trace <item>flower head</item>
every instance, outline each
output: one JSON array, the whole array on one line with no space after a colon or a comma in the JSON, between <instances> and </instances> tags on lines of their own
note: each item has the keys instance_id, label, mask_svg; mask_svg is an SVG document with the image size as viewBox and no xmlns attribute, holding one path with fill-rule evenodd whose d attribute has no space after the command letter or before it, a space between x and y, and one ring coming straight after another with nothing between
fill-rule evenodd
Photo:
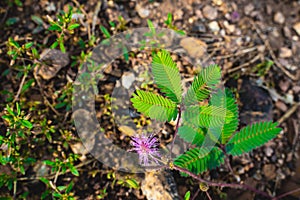
<instances>
[{"instance_id":1,"label":"flower head","mask_svg":"<svg viewBox=\"0 0 300 200\"><path fill-rule=\"evenodd\" d=\"M149 165L149 158L150 158L156 162L158 165L158 159L155 157L160 157L160 155L158 151L158 147L159 143L156 137L152 134L149 137L143 134L141 135L131 137L132 140L130 144L134 147L129 151L135 151L138 153L139 157L140 164L147 165L145 166Z\"/></svg>"}]
</instances>

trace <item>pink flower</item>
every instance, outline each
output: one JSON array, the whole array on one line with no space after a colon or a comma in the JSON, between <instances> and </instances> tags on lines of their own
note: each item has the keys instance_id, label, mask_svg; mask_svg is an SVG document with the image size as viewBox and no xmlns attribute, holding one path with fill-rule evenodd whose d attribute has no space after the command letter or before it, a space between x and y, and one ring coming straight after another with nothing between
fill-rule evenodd
<instances>
[{"instance_id":1,"label":"pink flower","mask_svg":"<svg viewBox=\"0 0 300 200\"><path fill-rule=\"evenodd\" d=\"M158 164L158 159L155 157L160 157L158 150L159 143L156 137L152 134L149 137L143 134L141 135L131 137L132 141L129 143L134 147L129 151L135 151L138 153L139 157L140 164L142 165L142 164L146 166L149 165L149 158L150 158Z\"/></svg>"}]
</instances>

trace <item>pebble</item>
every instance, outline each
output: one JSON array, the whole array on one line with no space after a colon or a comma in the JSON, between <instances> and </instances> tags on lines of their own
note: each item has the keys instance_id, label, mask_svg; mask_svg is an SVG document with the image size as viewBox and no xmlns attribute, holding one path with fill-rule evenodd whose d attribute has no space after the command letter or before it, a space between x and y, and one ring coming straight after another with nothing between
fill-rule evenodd
<instances>
[{"instance_id":1,"label":"pebble","mask_svg":"<svg viewBox=\"0 0 300 200\"><path fill-rule=\"evenodd\" d=\"M192 28L192 31L195 32L200 32L205 33L207 31L205 25L203 23L199 22L197 22L197 24L196 22Z\"/></svg>"},{"instance_id":2,"label":"pebble","mask_svg":"<svg viewBox=\"0 0 300 200\"><path fill-rule=\"evenodd\" d=\"M276 166L272 164L266 164L265 166L264 164L262 171L264 176L269 180L271 180L275 178L276 177L276 173L275 169L276 171Z\"/></svg>"},{"instance_id":3,"label":"pebble","mask_svg":"<svg viewBox=\"0 0 300 200\"><path fill-rule=\"evenodd\" d=\"M280 88L284 93L288 91L286 90L288 90L290 86L290 82L285 80L281 80L280 82L279 80L279 86Z\"/></svg>"},{"instance_id":4,"label":"pebble","mask_svg":"<svg viewBox=\"0 0 300 200\"><path fill-rule=\"evenodd\" d=\"M264 150L265 153L267 157L271 157L274 151L271 147L266 147Z\"/></svg>"},{"instance_id":5,"label":"pebble","mask_svg":"<svg viewBox=\"0 0 300 200\"><path fill-rule=\"evenodd\" d=\"M293 28L300 37L300 22L297 22L293 27Z\"/></svg>"},{"instance_id":6,"label":"pebble","mask_svg":"<svg viewBox=\"0 0 300 200\"><path fill-rule=\"evenodd\" d=\"M134 81L135 81L135 75L132 73L127 73L129 74L124 74L122 77L121 81L124 88L125 87L127 89L129 89Z\"/></svg>"},{"instance_id":7,"label":"pebble","mask_svg":"<svg viewBox=\"0 0 300 200\"><path fill-rule=\"evenodd\" d=\"M223 2L222 0L213 0L213 4L218 5L216 6L220 6L224 3Z\"/></svg>"},{"instance_id":8,"label":"pebble","mask_svg":"<svg viewBox=\"0 0 300 200\"><path fill-rule=\"evenodd\" d=\"M278 100L275 104L277 108L284 112L285 112L289 109L288 108L285 103L281 102L283 101Z\"/></svg>"},{"instance_id":9,"label":"pebble","mask_svg":"<svg viewBox=\"0 0 300 200\"><path fill-rule=\"evenodd\" d=\"M280 47L279 56L279 57L284 58L288 58L292 56L292 50L286 47L282 47L281 49Z\"/></svg>"},{"instance_id":10,"label":"pebble","mask_svg":"<svg viewBox=\"0 0 300 200\"><path fill-rule=\"evenodd\" d=\"M208 19L210 20L214 20L216 19L218 14L217 9L209 5L207 5L203 8L202 13L203 11L203 16Z\"/></svg>"},{"instance_id":11,"label":"pebble","mask_svg":"<svg viewBox=\"0 0 300 200\"><path fill-rule=\"evenodd\" d=\"M150 14L150 10L146 9L142 7L138 4L137 4L135 8L141 18L147 18Z\"/></svg>"},{"instance_id":12,"label":"pebble","mask_svg":"<svg viewBox=\"0 0 300 200\"><path fill-rule=\"evenodd\" d=\"M285 26L284 25L283 32L285 37L290 38L292 37L291 31L289 27Z\"/></svg>"},{"instance_id":13,"label":"pebble","mask_svg":"<svg viewBox=\"0 0 300 200\"><path fill-rule=\"evenodd\" d=\"M220 28L217 22L215 21L213 21L208 24L209 28L212 32L217 32L221 29Z\"/></svg>"},{"instance_id":14,"label":"pebble","mask_svg":"<svg viewBox=\"0 0 300 200\"><path fill-rule=\"evenodd\" d=\"M233 33L235 30L235 26L231 24L230 25L228 21L224 21L224 23L223 23L228 33Z\"/></svg>"},{"instance_id":15,"label":"pebble","mask_svg":"<svg viewBox=\"0 0 300 200\"><path fill-rule=\"evenodd\" d=\"M274 16L274 21L279 24L283 24L285 22L285 18L283 14L280 12L276 12Z\"/></svg>"},{"instance_id":16,"label":"pebble","mask_svg":"<svg viewBox=\"0 0 300 200\"><path fill-rule=\"evenodd\" d=\"M245 6L244 9L245 14L248 15L254 10L254 8L253 4L249 4Z\"/></svg>"},{"instance_id":17,"label":"pebble","mask_svg":"<svg viewBox=\"0 0 300 200\"><path fill-rule=\"evenodd\" d=\"M180 41L180 45L186 50L189 55L190 56L194 58L200 58L205 55L207 47L206 43L199 39L194 38L190 37L186 38L185 38Z\"/></svg>"}]
</instances>

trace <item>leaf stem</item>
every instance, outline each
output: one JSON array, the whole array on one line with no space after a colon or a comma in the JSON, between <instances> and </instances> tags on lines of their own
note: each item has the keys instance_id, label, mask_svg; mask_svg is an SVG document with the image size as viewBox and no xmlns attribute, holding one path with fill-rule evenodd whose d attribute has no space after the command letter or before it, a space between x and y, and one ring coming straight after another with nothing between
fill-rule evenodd
<instances>
[{"instance_id":1,"label":"leaf stem","mask_svg":"<svg viewBox=\"0 0 300 200\"><path fill-rule=\"evenodd\" d=\"M172 152L174 145L176 137L178 132L179 124L181 120L181 107L178 107L178 117L175 129L175 131L172 142L169 156L171 159L172 155Z\"/></svg>"}]
</instances>

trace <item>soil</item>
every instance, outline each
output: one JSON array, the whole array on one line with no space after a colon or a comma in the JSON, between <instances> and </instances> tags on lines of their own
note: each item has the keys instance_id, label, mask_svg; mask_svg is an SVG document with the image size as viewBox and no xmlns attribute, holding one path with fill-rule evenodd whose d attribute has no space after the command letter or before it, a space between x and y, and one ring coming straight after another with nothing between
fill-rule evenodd
<instances>
[{"instance_id":1,"label":"soil","mask_svg":"<svg viewBox=\"0 0 300 200\"><path fill-rule=\"evenodd\" d=\"M235 90L240 112L240 128L257 121L276 120L284 130L277 138L248 154L238 157L231 157L230 161L235 175L231 175L224 166L202 174L203 178L226 182L245 182L273 195L278 195L300 187L300 152L299 148L300 126L300 29L298 33L294 25L300 22L300 1L283 0L250 1L206 0L129 1L65 0L24 0L22 6L17 6L12 0L0 1L0 72L1 76L0 93L0 116L4 115L6 104L13 105L12 101L18 92L22 78L18 72L18 66L37 62L24 55L25 59L13 61L7 53L8 49L7 42L10 37L19 43L32 42L40 54L49 48L58 35L49 29L49 17L55 20L59 10L67 10L69 4L86 16L78 22L82 25L72 34L64 37L67 54L55 54L60 58L68 57L69 61L56 59L51 70L44 72L31 70L25 81L34 80L28 89L20 94L17 100L32 121L37 122L26 142L22 146L22 155L29 155L38 161L25 167L26 174L17 173L17 193L0 186L0 197L14 197L20 200L22 194L28 192L26 199L39 199L47 186L36 178L41 175L41 169L46 168L46 177L51 176L50 168L42 164L43 160L65 159L71 153L81 152L79 160L74 163L78 168L80 176L75 176L70 173L59 175L55 185L66 185L74 181L73 195L78 199L96 199L105 188L106 192L106 199L148 199L142 190L116 184L107 174L115 173L117 178L121 180L130 175L115 171L98 161L88 152L82 153L82 146L72 119L72 110L70 109L72 85L80 68L79 63L72 64L75 57L79 57L82 51L89 52L105 38L99 27L101 25L107 28L112 35L130 28L147 27L147 18L159 27L167 27L164 23L169 12L173 14L175 27L185 31L188 36L197 38L206 49L210 59L222 67L223 79L226 86ZM128 130L123 132L113 121L105 94L111 94L123 75L127 73L136 65L146 65L150 63L151 52L141 51L131 53L127 62L123 57L115 60L105 74L106 79L97 84L100 94L96 101L97 117L105 131L107 137L120 147L128 148L129 139ZM208 191L212 199L265 199L251 192L234 189L224 189L211 187ZM190 189L192 196L198 191L199 182L191 178L185 178L174 171L169 172L175 181L179 198L183 199L185 193ZM171 142L174 131L174 124L165 124L165 131L158 133L164 145ZM177 57L181 72L186 79L193 77L193 67L182 58ZM50 141L40 130L42 119L47 119L48 124L55 128ZM8 129L8 123L0 117L0 135L5 136ZM81 48L77 41L87 42L93 33L95 37L95 44ZM10 165L0 165L0 174L11 174L13 170ZM300 193L294 193L282 199L294 200L300 199ZM205 192L200 192L195 199L209 199ZM33 20L33 15L38 17L44 21L39 25ZM115 28L110 27L111 20L121 27ZM132 176L140 182L145 176ZM139 114L133 111L129 115L139 118ZM63 101L68 102L63 107L56 106ZM126 23L122 24L118 18L121 15ZM5 154L5 149L2 145L0 155ZM60 99L62 93L66 96L65 100ZM272 61L273 65L267 66Z\"/></svg>"}]
</instances>

